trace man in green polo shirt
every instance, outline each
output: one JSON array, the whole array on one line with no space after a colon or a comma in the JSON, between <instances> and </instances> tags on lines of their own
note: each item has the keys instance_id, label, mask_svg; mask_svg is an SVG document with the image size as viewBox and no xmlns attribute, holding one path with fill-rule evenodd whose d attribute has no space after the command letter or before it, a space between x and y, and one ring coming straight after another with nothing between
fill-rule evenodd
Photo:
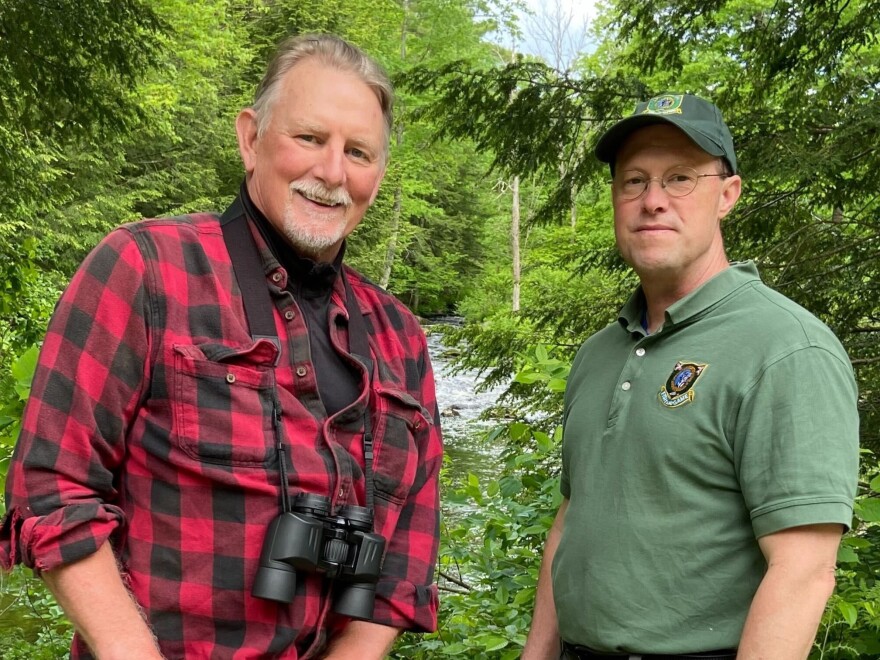
<instances>
[{"instance_id":1,"label":"man in green polo shirt","mask_svg":"<svg viewBox=\"0 0 880 660\"><path fill-rule=\"evenodd\" d=\"M728 263L720 226L742 191L731 135L715 105L692 95L669 95L652 98L607 131L596 146L597 157L611 166L615 232L619 250L641 280L616 322L587 340L575 359L566 391L561 489L564 499L547 541L533 620L523 659L696 657L782 660L807 658L827 599L833 590L836 549L851 519L858 464L857 392L849 359L829 329L804 309L763 284L753 263Z\"/></svg>"}]
</instances>

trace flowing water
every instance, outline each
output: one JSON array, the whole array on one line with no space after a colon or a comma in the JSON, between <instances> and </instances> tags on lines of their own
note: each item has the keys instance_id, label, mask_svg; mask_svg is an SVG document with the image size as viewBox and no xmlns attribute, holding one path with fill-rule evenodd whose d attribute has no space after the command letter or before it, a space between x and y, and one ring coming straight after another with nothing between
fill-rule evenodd
<instances>
[{"instance_id":1,"label":"flowing water","mask_svg":"<svg viewBox=\"0 0 880 660\"><path fill-rule=\"evenodd\" d=\"M499 459L500 447L489 444L485 438L488 431L498 424L498 420L482 419L481 415L495 404L503 389L499 387L480 392L476 391L483 379L476 371L470 370L453 375L440 332L428 325L428 345L434 370L438 405L440 410L445 452L451 461L451 469L456 481L471 471L483 480L496 477L500 466Z\"/></svg>"}]
</instances>

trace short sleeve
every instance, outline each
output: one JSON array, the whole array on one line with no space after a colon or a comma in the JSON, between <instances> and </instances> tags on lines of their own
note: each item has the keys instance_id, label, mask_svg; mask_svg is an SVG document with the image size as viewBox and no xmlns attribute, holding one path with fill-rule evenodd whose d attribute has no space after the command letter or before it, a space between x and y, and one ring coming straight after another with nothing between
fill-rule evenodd
<instances>
[{"instance_id":1,"label":"short sleeve","mask_svg":"<svg viewBox=\"0 0 880 660\"><path fill-rule=\"evenodd\" d=\"M737 415L734 448L735 463L745 502L750 514L755 535L759 537L791 527L824 523L839 523L848 528L851 522L853 501L857 487L859 418L857 408L857 390L851 366L843 352L810 345L789 353L768 365L745 392Z\"/></svg>"}]
</instances>

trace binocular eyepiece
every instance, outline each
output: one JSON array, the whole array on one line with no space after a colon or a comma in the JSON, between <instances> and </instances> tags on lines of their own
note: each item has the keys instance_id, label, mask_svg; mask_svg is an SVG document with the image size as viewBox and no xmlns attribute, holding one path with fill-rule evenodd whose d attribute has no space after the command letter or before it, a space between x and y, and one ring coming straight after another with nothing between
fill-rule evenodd
<instances>
[{"instance_id":1,"label":"binocular eyepiece","mask_svg":"<svg viewBox=\"0 0 880 660\"><path fill-rule=\"evenodd\" d=\"M308 573L322 573L326 578L335 580L332 611L352 618L368 620L372 618L375 596L375 586L380 572L386 540L380 535L371 532L373 517L371 509L354 505L344 505L333 515L330 511L330 499L319 494L301 493L295 497L291 511L280 514L271 522L263 543L259 565L251 592L256 597L286 603L294 602L296 588L296 570Z\"/></svg>"}]
</instances>

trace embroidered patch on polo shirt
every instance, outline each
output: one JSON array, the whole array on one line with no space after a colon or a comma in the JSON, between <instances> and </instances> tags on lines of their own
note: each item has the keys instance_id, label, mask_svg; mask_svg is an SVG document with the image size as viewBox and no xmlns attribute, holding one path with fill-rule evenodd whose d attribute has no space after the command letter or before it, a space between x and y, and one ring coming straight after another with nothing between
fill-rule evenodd
<instances>
[{"instance_id":1,"label":"embroidered patch on polo shirt","mask_svg":"<svg viewBox=\"0 0 880 660\"><path fill-rule=\"evenodd\" d=\"M659 393L659 399L665 407L675 408L687 404L693 401L695 394L693 387L708 365L694 362L679 361L675 364L674 369Z\"/></svg>"}]
</instances>

